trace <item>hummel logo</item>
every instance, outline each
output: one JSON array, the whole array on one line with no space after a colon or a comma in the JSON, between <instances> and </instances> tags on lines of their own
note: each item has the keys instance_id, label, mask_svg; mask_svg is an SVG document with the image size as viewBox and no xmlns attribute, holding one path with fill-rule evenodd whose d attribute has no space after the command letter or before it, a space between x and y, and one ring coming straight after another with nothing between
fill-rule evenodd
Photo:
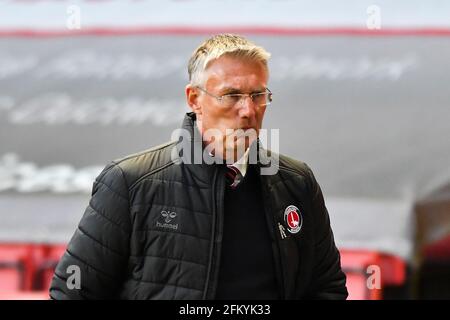
<instances>
[{"instance_id":1,"label":"hummel logo","mask_svg":"<svg viewBox=\"0 0 450 320\"><path fill-rule=\"evenodd\" d=\"M164 211L164 209L161 213L162 217L164 217L166 223L170 223L171 220L175 218L177 214L175 213L177 212Z\"/></svg>"},{"instance_id":2,"label":"hummel logo","mask_svg":"<svg viewBox=\"0 0 450 320\"><path fill-rule=\"evenodd\" d=\"M174 229L172 230L177 230L178 228L178 223L176 224L171 224L170 222L174 219L176 218L177 214L176 212L172 212L163 210L162 212L161 210L161 215L164 220L165 223L160 223L158 220L156 223L156 227Z\"/></svg>"}]
</instances>

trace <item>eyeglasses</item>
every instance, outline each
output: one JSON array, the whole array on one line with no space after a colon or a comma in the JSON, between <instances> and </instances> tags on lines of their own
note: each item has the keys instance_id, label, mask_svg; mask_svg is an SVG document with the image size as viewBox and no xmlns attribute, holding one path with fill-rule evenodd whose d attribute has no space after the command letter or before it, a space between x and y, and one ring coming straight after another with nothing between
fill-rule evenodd
<instances>
[{"instance_id":1,"label":"eyeglasses","mask_svg":"<svg viewBox=\"0 0 450 320\"><path fill-rule=\"evenodd\" d=\"M198 86L196 87L203 92L212 97L216 98L224 107L229 108L234 107L238 102L242 105L246 97L250 97L250 98L254 104L260 107L263 107L271 104L272 100L272 93L267 87L265 92L261 92L248 94L226 94L221 96L217 96Z\"/></svg>"}]
</instances>

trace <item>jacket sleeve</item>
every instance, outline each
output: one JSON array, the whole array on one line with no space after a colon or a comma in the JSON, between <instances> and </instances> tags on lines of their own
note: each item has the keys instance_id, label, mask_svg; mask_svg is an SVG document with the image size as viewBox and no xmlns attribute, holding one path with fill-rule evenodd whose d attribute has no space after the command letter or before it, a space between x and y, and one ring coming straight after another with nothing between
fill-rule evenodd
<instances>
[{"instance_id":1,"label":"jacket sleeve","mask_svg":"<svg viewBox=\"0 0 450 320\"><path fill-rule=\"evenodd\" d=\"M115 298L123 281L129 253L129 238L131 227L131 221L129 211L128 188L121 168L116 163L110 163L96 179L93 185L91 198L77 229L68 244L66 251L56 267L50 288L50 298L55 300L68 299L108 299Z\"/></svg>"},{"instance_id":2,"label":"jacket sleeve","mask_svg":"<svg viewBox=\"0 0 450 320\"><path fill-rule=\"evenodd\" d=\"M321 189L314 176L310 168L308 168L310 173L312 197L312 203L314 215L314 232L315 238L313 274L311 285L308 294L308 298L313 299L331 299L336 300L340 299L345 300L348 294L346 286L346 277L341 269L340 254L335 245L333 233L330 224L329 214L325 205L323 195Z\"/></svg>"}]
</instances>

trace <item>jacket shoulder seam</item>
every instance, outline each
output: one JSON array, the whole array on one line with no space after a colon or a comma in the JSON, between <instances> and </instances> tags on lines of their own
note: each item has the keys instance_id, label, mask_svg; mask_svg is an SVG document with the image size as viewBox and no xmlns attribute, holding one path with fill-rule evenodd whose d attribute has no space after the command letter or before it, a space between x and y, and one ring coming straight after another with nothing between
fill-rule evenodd
<instances>
[{"instance_id":1,"label":"jacket shoulder seam","mask_svg":"<svg viewBox=\"0 0 450 320\"><path fill-rule=\"evenodd\" d=\"M129 202L130 192L140 181L146 177L164 169L176 163L172 160L169 160L160 166L156 168L152 168L150 172L147 172L140 176L136 178L136 180L130 184L127 182L125 173L123 168L119 165L125 161L151 153L164 149L168 148L172 145L176 144L176 141L171 141L156 147L134 154L130 155L122 159L112 161L113 164L117 166L120 170L123 178L127 187L128 193L128 200Z\"/></svg>"},{"instance_id":2,"label":"jacket shoulder seam","mask_svg":"<svg viewBox=\"0 0 450 320\"><path fill-rule=\"evenodd\" d=\"M175 164L175 162L171 161L170 161L161 166L150 171L141 176L130 186L128 190L129 192L135 188L141 181L152 175L169 167Z\"/></svg>"},{"instance_id":3,"label":"jacket shoulder seam","mask_svg":"<svg viewBox=\"0 0 450 320\"><path fill-rule=\"evenodd\" d=\"M129 201L128 197L125 196L114 190L112 187L105 183L101 180L97 180L96 182L100 184L105 186L109 190L113 193L121 198L126 201L129 202Z\"/></svg>"},{"instance_id":4,"label":"jacket shoulder seam","mask_svg":"<svg viewBox=\"0 0 450 320\"><path fill-rule=\"evenodd\" d=\"M92 202L90 202L89 205L93 212L97 214L110 223L115 226L120 230L127 235L130 233L122 226L122 225L117 222L113 221L111 218L104 214L94 206L93 207Z\"/></svg>"},{"instance_id":5,"label":"jacket shoulder seam","mask_svg":"<svg viewBox=\"0 0 450 320\"><path fill-rule=\"evenodd\" d=\"M297 175L305 176L305 174L306 172L300 169L301 170L297 170L293 168L285 166L280 165L279 168L288 171Z\"/></svg>"},{"instance_id":6,"label":"jacket shoulder seam","mask_svg":"<svg viewBox=\"0 0 450 320\"><path fill-rule=\"evenodd\" d=\"M124 158L112 161L113 163L118 165L123 162L130 159L141 156L145 154L154 152L168 147L172 145L178 143L175 141L170 141L158 146L154 147L137 153L126 156Z\"/></svg>"}]
</instances>

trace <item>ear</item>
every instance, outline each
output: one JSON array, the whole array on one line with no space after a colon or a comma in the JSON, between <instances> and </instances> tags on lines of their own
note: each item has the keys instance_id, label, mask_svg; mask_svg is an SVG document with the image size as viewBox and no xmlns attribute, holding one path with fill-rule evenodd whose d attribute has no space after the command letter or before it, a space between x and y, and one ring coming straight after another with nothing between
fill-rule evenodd
<instances>
[{"instance_id":1,"label":"ear","mask_svg":"<svg viewBox=\"0 0 450 320\"><path fill-rule=\"evenodd\" d=\"M192 110L193 112L197 114L197 116L202 114L202 108L198 101L200 97L199 96L198 91L195 87L190 84L188 84L185 89L186 99L187 99L187 103Z\"/></svg>"}]
</instances>

